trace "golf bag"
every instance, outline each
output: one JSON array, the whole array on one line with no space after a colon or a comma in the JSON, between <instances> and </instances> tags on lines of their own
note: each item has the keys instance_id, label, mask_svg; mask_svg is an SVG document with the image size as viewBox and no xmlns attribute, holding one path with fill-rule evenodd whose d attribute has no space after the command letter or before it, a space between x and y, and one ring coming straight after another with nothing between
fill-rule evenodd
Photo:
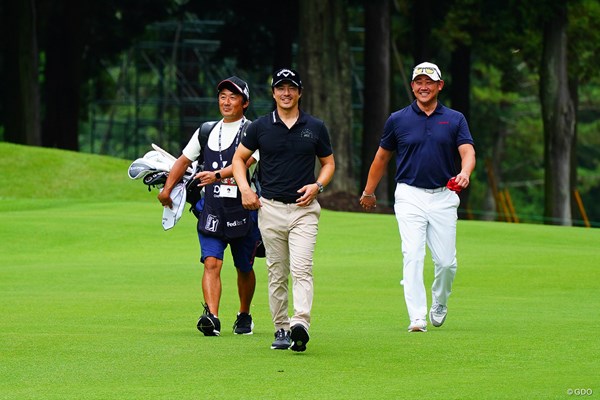
<instances>
[{"instance_id":1,"label":"golf bag","mask_svg":"<svg viewBox=\"0 0 600 400\"><path fill-rule=\"evenodd\" d=\"M147 185L149 192L153 188L162 188L166 182L170 170L175 162L176 158L154 144L151 146L156 149L147 153L141 158L136 159L129 167L128 172L130 179L141 179L144 184ZM181 181L186 185L186 202L194 205L203 197L203 189L198 187L198 181L192 178L198 171L198 162L193 162L191 168L187 169Z\"/></svg>"},{"instance_id":2,"label":"golf bag","mask_svg":"<svg viewBox=\"0 0 600 400\"><path fill-rule=\"evenodd\" d=\"M128 174L131 179L142 179L143 183L148 186L148 192L153 188L162 188L166 182L167 178L176 158L166 151L152 143L154 150L147 153L143 157L136 160L129 167ZM200 154L197 161L193 162L191 168L187 169L181 181L186 185L186 202L191 203L191 210L196 214L195 206L204 194L204 188L198 187L199 181L193 177L199 172L203 170L204 149L208 141L209 134L218 121L211 121L202 123L198 137L200 144Z\"/></svg>"}]
</instances>

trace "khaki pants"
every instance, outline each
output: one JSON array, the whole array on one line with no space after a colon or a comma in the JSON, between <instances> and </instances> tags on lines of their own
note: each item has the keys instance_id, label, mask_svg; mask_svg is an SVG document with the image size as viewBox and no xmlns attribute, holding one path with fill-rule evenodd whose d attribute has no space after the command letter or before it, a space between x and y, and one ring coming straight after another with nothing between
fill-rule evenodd
<instances>
[{"instance_id":1,"label":"khaki pants","mask_svg":"<svg viewBox=\"0 0 600 400\"><path fill-rule=\"evenodd\" d=\"M272 200L261 198L261 207L259 211L258 221L266 252L266 262L268 273L269 304L274 325L276 330L282 329L289 330L292 325L301 324L308 330L310 323L310 315L313 298L313 255L316 242L321 207L316 200L306 207L300 207L294 204L287 204ZM291 319L288 315L288 281L290 273L292 277L292 289L294 310Z\"/></svg>"}]
</instances>

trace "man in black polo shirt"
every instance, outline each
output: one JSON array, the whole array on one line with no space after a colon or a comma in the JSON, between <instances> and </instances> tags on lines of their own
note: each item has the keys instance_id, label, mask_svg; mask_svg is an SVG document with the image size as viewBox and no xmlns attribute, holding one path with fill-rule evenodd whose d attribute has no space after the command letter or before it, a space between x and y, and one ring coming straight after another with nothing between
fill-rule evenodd
<instances>
[{"instance_id":1,"label":"man in black polo shirt","mask_svg":"<svg viewBox=\"0 0 600 400\"><path fill-rule=\"evenodd\" d=\"M258 119L249 126L233 158L233 173L242 195L242 203L245 208L253 210L258 209L259 225L266 251L266 260L268 271L269 302L276 333L271 348L284 350L290 348L294 351L304 351L309 340L310 315L313 298L313 257L321 208L316 198L333 177L335 164L328 131L323 122L300 110L299 101L302 94L302 81L296 71L284 67L273 74L271 85L276 108L273 112ZM260 177L261 197L252 191L247 179L246 162L256 149L261 152ZM288 278L291 272L292 277L293 317L288 317ZM313 176L317 157L321 166L317 179Z\"/></svg>"}]
</instances>

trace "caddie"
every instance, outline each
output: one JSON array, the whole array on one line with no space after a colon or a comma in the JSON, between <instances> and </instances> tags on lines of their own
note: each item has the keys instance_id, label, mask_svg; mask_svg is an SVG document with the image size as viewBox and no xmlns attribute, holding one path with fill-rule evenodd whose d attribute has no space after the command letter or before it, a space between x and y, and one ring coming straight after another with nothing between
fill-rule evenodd
<instances>
[{"instance_id":1,"label":"caddie","mask_svg":"<svg viewBox=\"0 0 600 400\"><path fill-rule=\"evenodd\" d=\"M260 235L258 230L256 212L250 212L242 207L241 196L232 172L231 160L250 121L245 116L245 112L249 105L250 95L248 84L238 77L232 76L220 82L217 87L218 106L223 119L212 123L207 123L196 130L173 166L163 189L157 198L164 207L172 207L170 193L183 176L187 168L196 160L204 165L203 170L194 176L205 190L205 195L195 206L195 212L198 217L197 232L201 249L200 261L205 265L202 278L203 304L204 310L197 323L197 328L206 336L219 336L221 332L221 323L219 317L219 306L222 289L221 274L225 249L229 246L237 273L238 292L240 304L233 330L235 334L252 334L254 326L250 310L256 283L253 266L257 248L260 242ZM248 167L258 160L258 151L248 161ZM203 133L204 129L209 133L207 139Z\"/></svg>"}]
</instances>

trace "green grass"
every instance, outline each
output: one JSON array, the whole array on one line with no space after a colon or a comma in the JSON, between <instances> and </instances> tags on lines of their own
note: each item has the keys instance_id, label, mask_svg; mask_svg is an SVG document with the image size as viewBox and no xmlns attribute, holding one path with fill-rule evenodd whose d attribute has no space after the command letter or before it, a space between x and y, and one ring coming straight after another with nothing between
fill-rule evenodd
<instances>
[{"instance_id":1,"label":"green grass","mask_svg":"<svg viewBox=\"0 0 600 400\"><path fill-rule=\"evenodd\" d=\"M568 389L589 388L600 394L600 339L600 230L536 225L460 221L458 231L459 268L445 326L420 335L406 333L408 322L401 287L401 254L395 218L390 215L323 211L315 260L315 294L311 340L305 354L270 350L273 330L268 307L264 258L256 262L257 288L252 310L256 326L254 335L239 337L230 332L237 309L235 275L228 255L223 272L224 291L221 305L222 337L206 338L195 329L201 301L199 251L194 231L195 218L187 213L173 230L163 232L156 190L149 194L140 182L131 182L125 174L129 161L81 154L0 144L0 166L8 180L0 192L0 239L2 251L0 267L0 399L414 399L569 399ZM431 282L432 266L428 256L426 279Z\"/></svg>"}]
</instances>

